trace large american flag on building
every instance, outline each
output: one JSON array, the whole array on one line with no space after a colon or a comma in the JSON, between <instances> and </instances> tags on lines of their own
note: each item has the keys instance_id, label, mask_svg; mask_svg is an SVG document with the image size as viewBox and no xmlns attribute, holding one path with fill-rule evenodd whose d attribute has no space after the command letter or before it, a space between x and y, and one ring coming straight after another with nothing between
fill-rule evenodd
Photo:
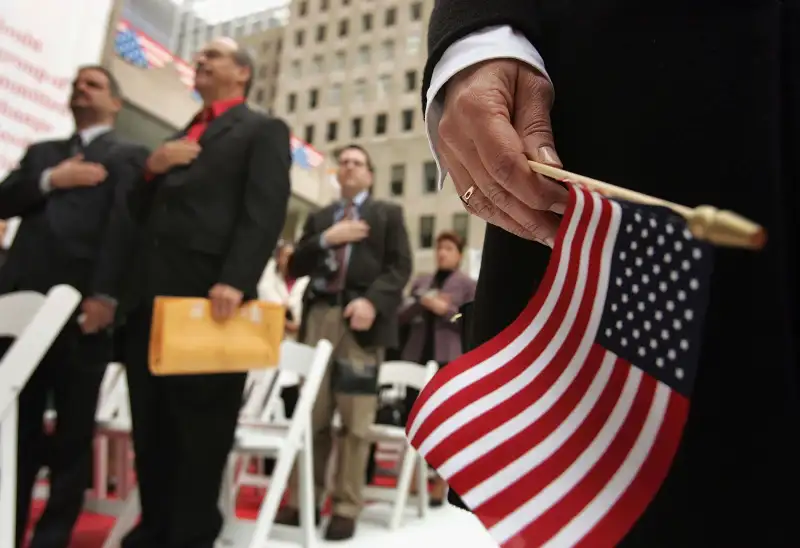
<instances>
[{"instance_id":1,"label":"large american flag on building","mask_svg":"<svg viewBox=\"0 0 800 548\"><path fill-rule=\"evenodd\" d=\"M664 208L614 201L574 186L548 269L536 294L518 319L495 338L440 370L422 392L408 420L407 433L412 444L461 497L501 546L511 548L587 546L594 548L615 546L647 507L667 474L682 434L694 381L711 267L711 247L693 238L683 219Z\"/></svg>"},{"instance_id":2,"label":"large american flag on building","mask_svg":"<svg viewBox=\"0 0 800 548\"><path fill-rule=\"evenodd\" d=\"M171 62L179 74L181 81L190 88L194 88L194 69L187 63L173 54L166 48L150 38L144 33L124 20L120 20L117 25L117 32L115 42L116 53L124 60L142 68L162 68Z\"/></svg>"}]
</instances>

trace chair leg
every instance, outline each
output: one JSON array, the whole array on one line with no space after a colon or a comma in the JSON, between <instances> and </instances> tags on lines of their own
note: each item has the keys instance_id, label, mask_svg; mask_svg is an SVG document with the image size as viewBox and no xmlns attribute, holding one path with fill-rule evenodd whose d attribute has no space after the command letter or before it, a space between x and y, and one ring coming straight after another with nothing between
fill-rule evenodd
<instances>
[{"instance_id":1,"label":"chair leg","mask_svg":"<svg viewBox=\"0 0 800 548\"><path fill-rule=\"evenodd\" d=\"M124 537L134 526L139 515L140 511L138 488L133 488L130 492L119 515L117 516L116 521L105 541L102 548L119 548Z\"/></svg>"},{"instance_id":2,"label":"chair leg","mask_svg":"<svg viewBox=\"0 0 800 548\"><path fill-rule=\"evenodd\" d=\"M252 536L247 548L262 548L269 537L277 512L290 476L291 469L299 452L295 449L287 446L282 448L277 457L275 469L265 496L261 504Z\"/></svg>"},{"instance_id":3,"label":"chair leg","mask_svg":"<svg viewBox=\"0 0 800 548\"><path fill-rule=\"evenodd\" d=\"M316 530L315 515L314 484L313 458L310 445L304 443L302 448L298 451L298 488L299 516L300 526L302 530L302 543L305 548L308 548L314 544Z\"/></svg>"},{"instance_id":4,"label":"chair leg","mask_svg":"<svg viewBox=\"0 0 800 548\"><path fill-rule=\"evenodd\" d=\"M417 463L417 471L418 509L420 517L424 517L427 516L429 506L428 475L429 468L426 461L422 456L415 452Z\"/></svg>"},{"instance_id":5,"label":"chair leg","mask_svg":"<svg viewBox=\"0 0 800 548\"><path fill-rule=\"evenodd\" d=\"M97 435L94 440L94 460L93 497L98 500L102 500L108 498L109 460L109 453L111 449L108 436L102 435Z\"/></svg>"},{"instance_id":6,"label":"chair leg","mask_svg":"<svg viewBox=\"0 0 800 548\"><path fill-rule=\"evenodd\" d=\"M0 484L0 546L15 546L16 514L16 483L17 457L18 405L16 401L9 406L4 419L0 423L0 468L4 473L4 477Z\"/></svg>"},{"instance_id":7,"label":"chair leg","mask_svg":"<svg viewBox=\"0 0 800 548\"><path fill-rule=\"evenodd\" d=\"M417 453L411 446L407 444L401 460L400 470L395 491L395 498L389 523L389 527L392 531L400 526L407 502L415 466L417 459Z\"/></svg>"}]
</instances>

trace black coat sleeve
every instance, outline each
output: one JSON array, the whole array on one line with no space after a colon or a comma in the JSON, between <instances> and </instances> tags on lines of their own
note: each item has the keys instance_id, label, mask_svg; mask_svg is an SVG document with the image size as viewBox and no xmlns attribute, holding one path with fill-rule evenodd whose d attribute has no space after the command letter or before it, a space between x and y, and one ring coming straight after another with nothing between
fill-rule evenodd
<instances>
[{"instance_id":1,"label":"black coat sleeve","mask_svg":"<svg viewBox=\"0 0 800 548\"><path fill-rule=\"evenodd\" d=\"M291 188L290 179L291 157L290 132L286 123L278 119L259 116L253 139L250 144L247 176L239 216L223 268L220 283L232 286L246 293L255 289L267 263L273 252L284 226Z\"/></svg>"},{"instance_id":2,"label":"black coat sleeve","mask_svg":"<svg viewBox=\"0 0 800 548\"><path fill-rule=\"evenodd\" d=\"M31 146L26 152L20 162L18 167L11 172L0 185L0 220L24 215L31 209L42 203L46 196L40 188L40 180L44 170L36 160L38 148L43 144L37 144Z\"/></svg>"},{"instance_id":3,"label":"black coat sleeve","mask_svg":"<svg viewBox=\"0 0 800 548\"><path fill-rule=\"evenodd\" d=\"M316 215L313 214L308 216L305 222L301 236L289 261L289 273L292 277L297 278L308 276L313 276L316 272L320 263L322 253L326 252L321 243L321 236L323 232L317 228Z\"/></svg>"},{"instance_id":4,"label":"black coat sleeve","mask_svg":"<svg viewBox=\"0 0 800 548\"><path fill-rule=\"evenodd\" d=\"M375 307L378 313L387 316L397 314L399 308L402 303L403 292L410 278L412 270L412 260L409 240L402 209L395 205L387 205L386 209L387 221L387 226L384 261L382 271L374 280L364 295Z\"/></svg>"},{"instance_id":5,"label":"black coat sleeve","mask_svg":"<svg viewBox=\"0 0 800 548\"><path fill-rule=\"evenodd\" d=\"M429 24L428 35L428 57L424 72L422 91L423 114L426 106L426 95L435 66L449 46L470 34L491 26L508 25L523 33L535 45L537 41L537 26L536 3L532 0L436 0Z\"/></svg>"},{"instance_id":6,"label":"black coat sleeve","mask_svg":"<svg viewBox=\"0 0 800 548\"><path fill-rule=\"evenodd\" d=\"M91 288L91 295L102 295L118 299L121 288L121 281L130 263L136 232L135 222L131 214L129 201L132 189L141 182L148 150L139 146L128 145L120 147L106 163L106 167L109 173L107 184L113 184L113 196L102 244L97 257Z\"/></svg>"}]
</instances>

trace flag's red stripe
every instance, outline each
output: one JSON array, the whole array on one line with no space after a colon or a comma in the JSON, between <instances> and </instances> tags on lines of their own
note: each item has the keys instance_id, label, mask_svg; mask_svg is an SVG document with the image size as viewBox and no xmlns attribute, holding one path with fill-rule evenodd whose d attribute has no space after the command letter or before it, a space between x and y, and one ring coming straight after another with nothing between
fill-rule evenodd
<instances>
[{"instance_id":1,"label":"flag's red stripe","mask_svg":"<svg viewBox=\"0 0 800 548\"><path fill-rule=\"evenodd\" d=\"M564 285L553 311L538 336L513 359L480 381L464 388L456 393L430 413L413 438L412 443L418 446L440 424L472 403L491 393L519 376L537 359L550 343L562 325L570 303L576 298L574 294L578 286L578 268L571 267L567 272ZM505 402L484 414L484 420L477 424L473 423L461 427L461 437L466 436L465 443L470 443L488 433L512 415L521 412L534 401L522 390ZM563 372L568 362L567 360L554 360L533 382L536 386L531 392L541 394L547 391ZM594 209L592 202L587 202L571 244L571 257L578 257L587 235L588 221ZM438 457L429 453L423 456L434 468L440 465L454 453L452 449L457 443L448 443L449 450L443 449L438 452ZM580 318L576 318L577 329L581 334L585 332L585 323L581 323ZM596 279L589 278L586 285L593 286ZM510 406L510 410L506 410L506 406Z\"/></svg>"},{"instance_id":2,"label":"flag's red stripe","mask_svg":"<svg viewBox=\"0 0 800 548\"><path fill-rule=\"evenodd\" d=\"M519 535L524 539L529 547L541 546L568 524L601 492L627 458L641 431L650 410L658 381L648 375L643 376L632 405L622 425L608 448L597 460L587 475L579 481L571 491L538 519L529 524ZM615 543L610 543L599 537L598 542L592 546L598 548L613 547ZM634 367L623 360L618 360L616 366L628 368ZM592 440L585 440L587 446Z\"/></svg>"},{"instance_id":3,"label":"flag's red stripe","mask_svg":"<svg viewBox=\"0 0 800 548\"><path fill-rule=\"evenodd\" d=\"M588 274L577 313L569 331L544 371L528 386L505 402L472 421L469 425L445 440L439 447L424 456L435 467L444 462L467 445L490 433L505 422L521 413L544 395L565 371L582 341L587 337L593 338L594 334L587 332L592 313L598 307L596 300L601 269L603 246L611 223L612 207L603 200L600 204L600 216L586 261ZM493 453L506 456L519 455L519 446L515 446L516 438L504 441ZM529 347L540 349L534 359L539 358L541 353L552 340L553 334L542 332ZM501 370L511 369L524 370L534 361L515 360ZM593 206L583 218L578 229L581 234L586 233L592 214ZM569 274L568 283L579 274L581 264L576 261ZM453 403L460 403L458 410L473 400L460 401L461 392ZM486 477L471 476L476 483L482 482ZM561 406L565 395L554 405ZM580 253L580 248L572 251ZM565 316L559 312L558 317Z\"/></svg>"},{"instance_id":4,"label":"flag's red stripe","mask_svg":"<svg viewBox=\"0 0 800 548\"><path fill-rule=\"evenodd\" d=\"M413 423L419 410L436 390L456 376L477 363L481 363L497 353L518 337L533 320L543 305L552 288L558 270L559 260L563 249L566 232L575 213L575 206L577 198L576 191L573 187L570 191L570 203L560 224L558 234L548 267L536 293L526 308L515 321L490 341L465 354L437 373L420 394L410 414L407 424Z\"/></svg>"},{"instance_id":5,"label":"flag's red stripe","mask_svg":"<svg viewBox=\"0 0 800 548\"><path fill-rule=\"evenodd\" d=\"M560 401L529 426L493 450L448 479L451 485L463 485L469 489L479 484L487 478L515 461L541 442L561 425L585 395L600 367L605 351L602 347L593 346L586 364L581 370Z\"/></svg>"},{"instance_id":6,"label":"flag's red stripe","mask_svg":"<svg viewBox=\"0 0 800 548\"><path fill-rule=\"evenodd\" d=\"M618 401L628 375L628 369L616 366L598 400L585 419L575 431L550 457L521 477L513 484L473 510L487 529L491 527L538 494L566 471L573 462L579 457L603 426ZM552 425L547 425L541 432L531 431L531 442L526 445L530 448L541 442L552 430ZM452 483L453 489L462 495L468 492L462 485Z\"/></svg>"},{"instance_id":7,"label":"flag's red stripe","mask_svg":"<svg viewBox=\"0 0 800 548\"><path fill-rule=\"evenodd\" d=\"M672 391L663 422L650 451L640 470L629 487L602 520L577 544L575 548L595 548L601 546L615 546L627 535L634 523L648 506L667 476L679 444L689 409L689 401L682 395Z\"/></svg>"}]
</instances>

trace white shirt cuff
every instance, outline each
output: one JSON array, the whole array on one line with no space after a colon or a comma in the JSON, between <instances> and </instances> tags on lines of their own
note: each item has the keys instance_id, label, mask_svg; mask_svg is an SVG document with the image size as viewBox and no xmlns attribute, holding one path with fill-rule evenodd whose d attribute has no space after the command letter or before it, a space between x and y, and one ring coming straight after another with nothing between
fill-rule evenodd
<instances>
[{"instance_id":1,"label":"white shirt cuff","mask_svg":"<svg viewBox=\"0 0 800 548\"><path fill-rule=\"evenodd\" d=\"M42 193L45 194L49 193L52 189L51 181L50 180L52 169L47 169L42 172L39 182L39 186Z\"/></svg>"},{"instance_id":2,"label":"white shirt cuff","mask_svg":"<svg viewBox=\"0 0 800 548\"><path fill-rule=\"evenodd\" d=\"M514 30L509 26L495 26L473 33L451 45L444 53L434 69L429 87L427 91L426 122L426 130L430 147L437 165L439 190L441 189L447 173L442 165L437 151L438 127L442 116L444 99L442 89L449 80L459 72L478 63L492 59L514 59L527 63L547 76L543 59L537 50L524 35Z\"/></svg>"}]
</instances>

